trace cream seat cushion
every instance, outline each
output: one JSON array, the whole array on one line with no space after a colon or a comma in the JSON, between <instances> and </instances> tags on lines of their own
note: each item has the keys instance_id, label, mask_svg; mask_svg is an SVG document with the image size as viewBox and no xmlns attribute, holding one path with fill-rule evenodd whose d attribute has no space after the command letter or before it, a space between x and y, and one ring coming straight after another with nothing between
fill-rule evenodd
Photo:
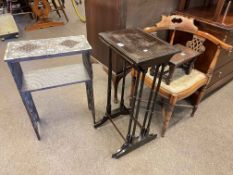
<instances>
[{"instance_id":1,"label":"cream seat cushion","mask_svg":"<svg viewBox=\"0 0 233 175\"><path fill-rule=\"evenodd\" d=\"M203 73L195 69L193 69L191 73L188 75L182 70L184 69L178 68L175 72L172 80L170 84L171 85L167 85L164 79L163 80L161 84L161 88L164 90L173 94L177 94L182 92L192 87L196 84L206 82L207 80L207 76ZM153 76L150 75L149 71L148 70L147 77L148 78L150 78L152 82L153 80Z\"/></svg>"}]
</instances>

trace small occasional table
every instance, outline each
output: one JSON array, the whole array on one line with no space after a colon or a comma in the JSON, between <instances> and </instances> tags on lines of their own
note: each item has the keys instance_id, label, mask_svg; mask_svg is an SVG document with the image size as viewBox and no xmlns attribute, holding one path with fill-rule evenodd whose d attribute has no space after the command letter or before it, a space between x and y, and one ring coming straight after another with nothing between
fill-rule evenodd
<instances>
[{"instance_id":1,"label":"small occasional table","mask_svg":"<svg viewBox=\"0 0 233 175\"><path fill-rule=\"evenodd\" d=\"M8 43L4 59L7 63L14 79L18 90L21 96L23 102L26 109L35 132L38 139L40 141L40 136L38 128L39 116L31 94L32 92L69 85L77 83L85 83L86 87L88 103L88 107L92 112L93 119L95 124L95 112L93 92L93 85L92 81L93 77L92 66L90 56L91 47L84 36L80 35L81 36L72 36L56 38L45 39L24 41L12 42ZM82 54L83 64L76 64L57 67L36 70L24 73L21 67L20 62L27 61L42 59L55 58L73 55L77 55L78 54Z\"/></svg>"},{"instance_id":2,"label":"small occasional table","mask_svg":"<svg viewBox=\"0 0 233 175\"><path fill-rule=\"evenodd\" d=\"M109 120L113 125L124 141L124 143L118 151L111 156L114 158L118 158L149 142L157 137L157 135L150 132L150 128L152 117L155 112L155 108L156 100L160 86L165 66L169 63L170 58L175 54L179 52L179 50L156 37L143 32L137 29L127 29L118 31L103 33L100 34L100 38L109 48L109 59L108 80L107 103L105 116L95 124L95 127L99 127ZM112 68L112 53L113 51L118 53L124 58L123 63L124 76L122 86L120 106L117 110L112 110L111 103L111 90ZM154 66L157 67L152 86L147 103L146 111L142 123L140 123L139 118L140 106L142 99L145 76L149 68ZM130 107L126 108L124 101L125 77L129 65L136 70L137 73L136 84L132 91L132 94ZM122 115L130 115L126 138L123 133L122 133L112 119ZM136 136L136 129L139 128L140 134Z\"/></svg>"}]
</instances>

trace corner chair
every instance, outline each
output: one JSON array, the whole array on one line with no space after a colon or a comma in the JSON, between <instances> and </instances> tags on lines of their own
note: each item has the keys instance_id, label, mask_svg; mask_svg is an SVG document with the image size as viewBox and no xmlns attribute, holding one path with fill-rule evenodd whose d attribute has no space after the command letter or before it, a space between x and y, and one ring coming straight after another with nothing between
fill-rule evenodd
<instances>
[{"instance_id":1,"label":"corner chair","mask_svg":"<svg viewBox=\"0 0 233 175\"><path fill-rule=\"evenodd\" d=\"M182 69L176 70L175 71L174 79L170 83L168 86L165 79L162 82L159 91L160 96L163 104L166 99L167 103L167 108L162 104L163 122L162 131L161 136L164 137L174 110L175 106L177 106L177 102L187 98L196 93L192 107L192 112L191 116L194 116L199 104L203 97L205 93L207 87L212 77L213 71L217 63L221 48L231 52L232 46L220 40L214 36L206 32L198 30L198 29L194 24L194 19L176 15L171 16L162 16L162 20L154 26L145 28L144 31L150 33L156 33L160 31L170 31L169 36L170 44L174 45L177 32L183 32L192 35L191 40L181 43L194 50L200 52L204 52L197 59L208 59L208 67L205 71L201 71L194 67L189 74L182 73ZM151 88L153 83L153 76L149 70L145 78L145 84ZM132 69L132 85L131 89L133 89L135 84L136 78L136 71ZM209 55L205 54L205 50L213 48L213 54Z\"/></svg>"}]
</instances>

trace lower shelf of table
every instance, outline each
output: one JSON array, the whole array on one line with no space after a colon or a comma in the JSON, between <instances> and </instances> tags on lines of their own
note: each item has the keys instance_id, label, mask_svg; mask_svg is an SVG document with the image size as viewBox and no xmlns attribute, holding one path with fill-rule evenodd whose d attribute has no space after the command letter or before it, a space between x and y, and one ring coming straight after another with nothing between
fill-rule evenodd
<instances>
[{"instance_id":1,"label":"lower shelf of table","mask_svg":"<svg viewBox=\"0 0 233 175\"><path fill-rule=\"evenodd\" d=\"M90 81L90 78L85 68L82 64L72 64L74 65L69 65L58 67L43 69L32 71L27 73L23 75L23 79L21 91L23 92L27 91L31 92L36 91L53 88L61 86L69 85L77 83L81 83L83 82Z\"/></svg>"}]
</instances>

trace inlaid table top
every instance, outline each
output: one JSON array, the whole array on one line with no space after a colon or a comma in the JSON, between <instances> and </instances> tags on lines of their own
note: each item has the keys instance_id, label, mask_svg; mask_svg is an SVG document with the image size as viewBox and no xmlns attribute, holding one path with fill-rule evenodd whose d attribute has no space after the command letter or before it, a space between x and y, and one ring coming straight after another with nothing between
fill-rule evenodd
<instances>
[{"instance_id":1,"label":"inlaid table top","mask_svg":"<svg viewBox=\"0 0 233 175\"><path fill-rule=\"evenodd\" d=\"M71 55L77 54L82 52L91 50L91 47L83 34L78 36L72 36L56 38L43 39L33 40L24 41L10 42L8 43L4 59L7 62L15 62L28 61L30 60L46 58L62 56Z\"/></svg>"},{"instance_id":2,"label":"inlaid table top","mask_svg":"<svg viewBox=\"0 0 233 175\"><path fill-rule=\"evenodd\" d=\"M151 65L155 64L159 64L159 62L163 62L166 58L170 59L171 55L175 55L174 54L179 52L179 49L176 48L163 41L157 37L146 33L138 29L127 29L125 30L115 31L111 32L101 33L99 34L101 39L117 51L123 56L130 62L133 64L137 64L140 65L144 64L151 63Z\"/></svg>"}]
</instances>

